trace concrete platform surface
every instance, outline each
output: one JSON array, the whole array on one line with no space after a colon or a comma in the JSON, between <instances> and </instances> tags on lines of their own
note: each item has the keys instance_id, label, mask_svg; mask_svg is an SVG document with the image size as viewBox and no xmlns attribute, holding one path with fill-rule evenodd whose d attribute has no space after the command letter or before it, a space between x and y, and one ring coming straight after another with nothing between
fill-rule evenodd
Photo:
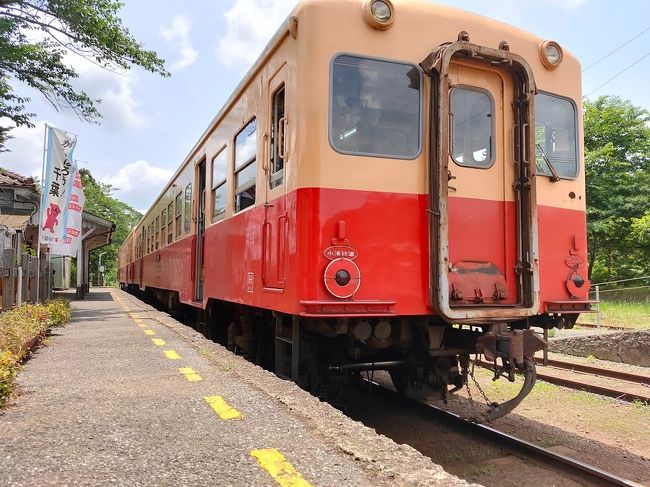
<instances>
[{"instance_id":1,"label":"concrete platform surface","mask_svg":"<svg viewBox=\"0 0 650 487\"><path fill-rule=\"evenodd\" d=\"M73 322L65 328L55 330L47 345L39 348L18 376L19 394L12 405L0 412L0 486L89 485L233 485L333 486L372 485L468 485L407 446L399 445L350 419L295 386L234 355L185 326L122 291L100 288L92 290L86 300L74 302Z\"/></svg>"}]
</instances>

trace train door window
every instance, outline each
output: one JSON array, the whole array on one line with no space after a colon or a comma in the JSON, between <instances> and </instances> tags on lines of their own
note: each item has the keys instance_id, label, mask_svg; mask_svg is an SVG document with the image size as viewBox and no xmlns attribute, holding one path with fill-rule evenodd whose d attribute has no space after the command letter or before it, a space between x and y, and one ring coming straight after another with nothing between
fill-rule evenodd
<instances>
[{"instance_id":1,"label":"train door window","mask_svg":"<svg viewBox=\"0 0 650 487\"><path fill-rule=\"evenodd\" d=\"M183 205L183 193L179 193L176 197L175 204L175 215L176 237L177 239L181 236L182 232L182 227Z\"/></svg>"},{"instance_id":2,"label":"train door window","mask_svg":"<svg viewBox=\"0 0 650 487\"><path fill-rule=\"evenodd\" d=\"M155 250L159 250L160 234L160 216L156 216L155 231Z\"/></svg>"},{"instance_id":3,"label":"train door window","mask_svg":"<svg viewBox=\"0 0 650 487\"><path fill-rule=\"evenodd\" d=\"M186 234L189 234L191 229L191 211L192 189L192 185L191 183L186 186L185 190L184 213L184 230Z\"/></svg>"},{"instance_id":4,"label":"train door window","mask_svg":"<svg viewBox=\"0 0 650 487\"><path fill-rule=\"evenodd\" d=\"M237 135L235 139L235 166L234 170L235 182L235 211L239 212L251 206L255 203L256 191L256 158L257 148L256 125L256 120L254 117Z\"/></svg>"},{"instance_id":5,"label":"train door window","mask_svg":"<svg viewBox=\"0 0 650 487\"><path fill-rule=\"evenodd\" d=\"M161 246L162 248L165 244L166 236L166 209L163 209L161 215Z\"/></svg>"},{"instance_id":6,"label":"train door window","mask_svg":"<svg viewBox=\"0 0 650 487\"><path fill-rule=\"evenodd\" d=\"M168 216L167 223L168 232L167 237L167 243L170 244L173 242L173 224L174 220L173 209L173 202L172 202L168 204L167 214L167 218Z\"/></svg>"},{"instance_id":7,"label":"train door window","mask_svg":"<svg viewBox=\"0 0 650 487\"><path fill-rule=\"evenodd\" d=\"M461 166L487 169L492 166L495 160L494 139L495 126L494 121L494 102L488 92L472 88L454 88L451 95L450 125L452 132L452 159Z\"/></svg>"},{"instance_id":8,"label":"train door window","mask_svg":"<svg viewBox=\"0 0 650 487\"><path fill-rule=\"evenodd\" d=\"M285 129L286 125L285 110L285 86L283 83L274 93L272 97L272 112L271 145L270 178L269 183L270 189L280 186L283 182L285 159Z\"/></svg>"},{"instance_id":9,"label":"train door window","mask_svg":"<svg viewBox=\"0 0 650 487\"><path fill-rule=\"evenodd\" d=\"M227 148L224 146L212 160L212 202L213 206L212 221L217 221L224 218L226 209L227 193L227 186L226 182L228 161Z\"/></svg>"},{"instance_id":10,"label":"train door window","mask_svg":"<svg viewBox=\"0 0 650 487\"><path fill-rule=\"evenodd\" d=\"M577 110L575 105L571 100L546 93L538 93L535 97L536 141L537 156L536 161L537 172L549 176L553 175L544 157L551 163L558 174L561 178L572 179L578 175L577 115Z\"/></svg>"},{"instance_id":11,"label":"train door window","mask_svg":"<svg viewBox=\"0 0 650 487\"><path fill-rule=\"evenodd\" d=\"M422 75L419 67L407 63L365 58L348 55L339 55L333 60L331 72L330 113L329 137L331 146L337 151L344 154L402 159L415 159L422 149Z\"/></svg>"}]
</instances>

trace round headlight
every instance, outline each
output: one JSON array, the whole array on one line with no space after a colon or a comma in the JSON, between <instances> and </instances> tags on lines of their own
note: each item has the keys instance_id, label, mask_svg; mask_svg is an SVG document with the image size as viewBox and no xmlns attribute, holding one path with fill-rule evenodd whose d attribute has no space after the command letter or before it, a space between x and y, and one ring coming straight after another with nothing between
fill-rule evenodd
<instances>
[{"instance_id":1,"label":"round headlight","mask_svg":"<svg viewBox=\"0 0 650 487\"><path fill-rule=\"evenodd\" d=\"M368 0L364 5L364 15L368 23L376 29L383 30L390 28L394 21L394 7L391 0Z\"/></svg>"},{"instance_id":2,"label":"round headlight","mask_svg":"<svg viewBox=\"0 0 650 487\"><path fill-rule=\"evenodd\" d=\"M547 69L554 69L558 67L561 63L563 58L563 53L561 48L557 42L551 41L545 41L540 44L540 56L542 61L544 65Z\"/></svg>"},{"instance_id":3,"label":"round headlight","mask_svg":"<svg viewBox=\"0 0 650 487\"><path fill-rule=\"evenodd\" d=\"M377 21L385 23L385 22L389 22L392 16L392 12L390 7L385 1L381 0L377 0L372 2L371 7L371 14Z\"/></svg>"},{"instance_id":4,"label":"round headlight","mask_svg":"<svg viewBox=\"0 0 650 487\"><path fill-rule=\"evenodd\" d=\"M350 274L347 270L343 269L340 269L335 275L335 282L340 286L345 286L349 283L351 279L351 275Z\"/></svg>"}]
</instances>

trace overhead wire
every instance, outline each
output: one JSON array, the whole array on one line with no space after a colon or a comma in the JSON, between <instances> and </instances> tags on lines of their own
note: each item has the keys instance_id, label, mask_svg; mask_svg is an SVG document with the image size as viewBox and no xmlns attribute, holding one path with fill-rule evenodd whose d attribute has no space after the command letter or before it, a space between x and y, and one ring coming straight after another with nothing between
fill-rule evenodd
<instances>
[{"instance_id":1,"label":"overhead wire","mask_svg":"<svg viewBox=\"0 0 650 487\"><path fill-rule=\"evenodd\" d=\"M604 56L588 66L582 70L584 72L607 58L618 51L650 30L650 27L647 28L635 36L608 53Z\"/></svg>"},{"instance_id":2,"label":"overhead wire","mask_svg":"<svg viewBox=\"0 0 650 487\"><path fill-rule=\"evenodd\" d=\"M635 61L617 74L613 76L586 95L588 97L590 96L618 77L631 68L642 61L647 57L650 56L650 51Z\"/></svg>"}]
</instances>

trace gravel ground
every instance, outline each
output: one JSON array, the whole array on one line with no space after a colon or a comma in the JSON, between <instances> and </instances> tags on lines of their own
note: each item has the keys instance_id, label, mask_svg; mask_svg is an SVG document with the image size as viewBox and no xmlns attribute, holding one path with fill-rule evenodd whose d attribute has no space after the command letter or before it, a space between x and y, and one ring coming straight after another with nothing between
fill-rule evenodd
<instances>
[{"instance_id":1,"label":"gravel ground","mask_svg":"<svg viewBox=\"0 0 650 487\"><path fill-rule=\"evenodd\" d=\"M236 356L187 327L120 291L111 292L127 302L132 311L138 312L155 335L146 335L113 300L109 290L93 290L86 301L74 302L73 324L55 332L48 347L40 347L18 377L19 393L15 403L0 413L0 485L276 485L274 481L249 454L252 449L277 448L311 485L467 485L410 447L399 445L356 422L295 386ZM222 421L203 400L211 395L220 395L243 414L241 419ZM179 367L192 367L204 380L189 383L179 371ZM163 349L174 349L182 358L173 361L164 356ZM151 338L165 339L166 347L155 347Z\"/></svg>"}]
</instances>

